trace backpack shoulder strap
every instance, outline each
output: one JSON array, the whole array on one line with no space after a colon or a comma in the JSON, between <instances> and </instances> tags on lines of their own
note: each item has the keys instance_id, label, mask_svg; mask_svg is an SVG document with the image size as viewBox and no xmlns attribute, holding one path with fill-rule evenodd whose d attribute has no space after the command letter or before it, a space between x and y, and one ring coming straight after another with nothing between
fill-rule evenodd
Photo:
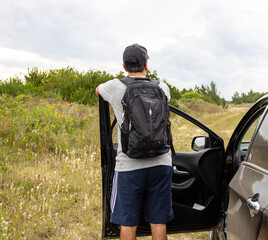
<instances>
[{"instance_id":1,"label":"backpack shoulder strap","mask_svg":"<svg viewBox=\"0 0 268 240\"><path fill-rule=\"evenodd\" d=\"M137 83L137 81L148 81L155 84L155 85L159 85L159 82L156 80L151 79L147 78L138 78L126 77L119 80L121 81L121 82L127 86L131 85L132 84Z\"/></svg>"},{"instance_id":2,"label":"backpack shoulder strap","mask_svg":"<svg viewBox=\"0 0 268 240\"><path fill-rule=\"evenodd\" d=\"M123 83L123 84L127 86L131 84L132 84L134 79L129 77L126 77L119 80Z\"/></svg>"},{"instance_id":3,"label":"backpack shoulder strap","mask_svg":"<svg viewBox=\"0 0 268 240\"><path fill-rule=\"evenodd\" d=\"M159 81L152 79L151 78L151 82L156 83L154 84L159 85L161 83Z\"/></svg>"}]
</instances>

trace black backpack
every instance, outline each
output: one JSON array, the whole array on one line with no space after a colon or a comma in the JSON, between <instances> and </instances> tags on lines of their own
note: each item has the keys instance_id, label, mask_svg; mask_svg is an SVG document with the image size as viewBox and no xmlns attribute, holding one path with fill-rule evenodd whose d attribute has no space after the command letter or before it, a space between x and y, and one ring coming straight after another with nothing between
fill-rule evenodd
<instances>
[{"instance_id":1,"label":"black backpack","mask_svg":"<svg viewBox=\"0 0 268 240\"><path fill-rule=\"evenodd\" d=\"M148 158L164 154L170 150L171 140L169 116L169 109L167 97L164 92L159 86L158 81L145 78L124 78L119 80L127 86L126 91L122 99L123 111L123 122L121 126L121 139L122 151L131 158L141 159L142 158Z\"/></svg>"}]
</instances>

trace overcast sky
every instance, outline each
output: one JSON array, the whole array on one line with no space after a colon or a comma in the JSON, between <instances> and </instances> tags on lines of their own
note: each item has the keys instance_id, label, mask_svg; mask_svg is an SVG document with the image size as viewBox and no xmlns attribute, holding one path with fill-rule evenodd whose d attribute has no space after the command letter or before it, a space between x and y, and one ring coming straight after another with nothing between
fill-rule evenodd
<instances>
[{"instance_id":1,"label":"overcast sky","mask_svg":"<svg viewBox=\"0 0 268 240\"><path fill-rule=\"evenodd\" d=\"M268 66L268 0L226 0L222 1L208 0L137 0L133 1L127 0L25 0L0 0L0 79L4 80L17 74L23 75L29 68L50 69L70 66L82 71L86 71L90 69L104 70L110 73L117 73L122 70L122 54L126 46L134 43L138 43L146 47L150 56L149 63L149 68L158 72L160 78L165 79L171 84L180 89L209 84L214 81L220 93L226 100L230 100L235 91L247 93L250 89L261 92L267 92Z\"/></svg>"}]
</instances>

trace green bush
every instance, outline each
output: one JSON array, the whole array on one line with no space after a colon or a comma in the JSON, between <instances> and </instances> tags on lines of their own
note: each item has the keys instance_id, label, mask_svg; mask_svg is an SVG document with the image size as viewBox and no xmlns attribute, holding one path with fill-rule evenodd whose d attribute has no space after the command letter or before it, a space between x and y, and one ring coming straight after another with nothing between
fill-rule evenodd
<instances>
[{"instance_id":1,"label":"green bush","mask_svg":"<svg viewBox=\"0 0 268 240\"><path fill-rule=\"evenodd\" d=\"M95 93L95 90L98 85L114 78L121 78L126 76L122 71L115 75L109 74L104 71L90 70L86 72L82 72L70 67L65 68L39 71L38 68L28 69L28 72L25 76L25 82L23 82L17 78L13 78L8 81L0 82L0 94L8 94L12 96L17 96L21 94L28 94L32 96L50 98L56 98L59 100L63 100L71 102L75 102L86 105L94 105L98 102L98 98ZM164 80L165 83L169 86L171 98L170 103L171 104L178 107L178 100L182 99L187 101L194 100L206 101L212 103L225 107L226 101L222 98L220 98L214 82L211 82L209 86L202 85L201 87L195 86L195 89L184 89L181 91ZM146 77L153 79L160 80L156 71L147 70Z\"/></svg>"},{"instance_id":2,"label":"green bush","mask_svg":"<svg viewBox=\"0 0 268 240\"><path fill-rule=\"evenodd\" d=\"M21 94L30 94L31 96L50 97L54 97L68 101L75 102L83 104L88 104L93 105L97 103L98 99L95 93L96 87L100 84L114 78L114 76L103 71L90 70L86 73L78 71L72 68L68 67L67 68L57 69L45 71L40 71L36 68L31 69L33 70L28 70L28 74L25 75L25 84L20 79L14 78L4 82L0 82L0 94L8 94L12 96L17 96ZM123 75L120 72L119 75Z\"/></svg>"},{"instance_id":3,"label":"green bush","mask_svg":"<svg viewBox=\"0 0 268 240\"><path fill-rule=\"evenodd\" d=\"M46 150L53 151L57 148L63 152L67 147L61 139L68 138L78 130L84 129L85 123L89 124L92 117L80 108L75 108L69 103L57 104L49 103L45 101L30 97L29 95L19 95L13 98L3 94L0 98L0 143L6 146L19 148L20 149L29 149L34 152L43 152L45 148Z\"/></svg>"},{"instance_id":4,"label":"green bush","mask_svg":"<svg viewBox=\"0 0 268 240\"><path fill-rule=\"evenodd\" d=\"M191 92L187 92L181 95L181 100L184 101L205 101L211 103L216 104L211 98L203 94L197 92L193 92L189 91Z\"/></svg>"},{"instance_id":5,"label":"green bush","mask_svg":"<svg viewBox=\"0 0 268 240\"><path fill-rule=\"evenodd\" d=\"M8 94L12 96L16 96L25 92L25 88L23 82L19 79L15 77L14 78L10 78L10 80L8 81L0 82L0 94Z\"/></svg>"},{"instance_id":6,"label":"green bush","mask_svg":"<svg viewBox=\"0 0 268 240\"><path fill-rule=\"evenodd\" d=\"M28 75L25 75L25 79L26 83L30 83L34 86L38 86L42 84L43 84L43 83L47 77L47 73L45 71L41 72L38 71L38 68L34 68L31 70L28 69Z\"/></svg>"}]
</instances>

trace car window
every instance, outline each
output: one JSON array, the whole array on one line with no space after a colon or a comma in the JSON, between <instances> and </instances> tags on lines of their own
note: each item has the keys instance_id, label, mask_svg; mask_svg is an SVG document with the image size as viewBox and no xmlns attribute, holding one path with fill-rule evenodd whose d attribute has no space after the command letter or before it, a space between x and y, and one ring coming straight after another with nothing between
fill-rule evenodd
<instances>
[{"instance_id":1,"label":"car window","mask_svg":"<svg viewBox=\"0 0 268 240\"><path fill-rule=\"evenodd\" d=\"M235 149L233 159L234 172L238 169L240 165L245 159L248 154L248 150L251 144L252 140L253 137L260 120L263 114L265 108L261 108L256 112L249 118L248 117L247 121L242 122L243 126L242 125L243 128L239 135L238 135Z\"/></svg>"},{"instance_id":2,"label":"car window","mask_svg":"<svg viewBox=\"0 0 268 240\"><path fill-rule=\"evenodd\" d=\"M243 152L247 152L248 148L254 133L257 126L261 117L262 116L260 116L256 118L252 123L245 133L243 137L240 142L239 147L239 149Z\"/></svg>"},{"instance_id":3,"label":"car window","mask_svg":"<svg viewBox=\"0 0 268 240\"><path fill-rule=\"evenodd\" d=\"M253 143L249 153L247 161L251 162L267 170L268 170L268 122L267 111L266 114L262 121L257 133L253 141Z\"/></svg>"},{"instance_id":4,"label":"car window","mask_svg":"<svg viewBox=\"0 0 268 240\"><path fill-rule=\"evenodd\" d=\"M174 148L176 152L194 152L191 147L192 141L194 137L199 136L208 136L208 134L200 128L194 124L187 120L176 114L171 112L170 115L171 129L173 141Z\"/></svg>"}]
</instances>

